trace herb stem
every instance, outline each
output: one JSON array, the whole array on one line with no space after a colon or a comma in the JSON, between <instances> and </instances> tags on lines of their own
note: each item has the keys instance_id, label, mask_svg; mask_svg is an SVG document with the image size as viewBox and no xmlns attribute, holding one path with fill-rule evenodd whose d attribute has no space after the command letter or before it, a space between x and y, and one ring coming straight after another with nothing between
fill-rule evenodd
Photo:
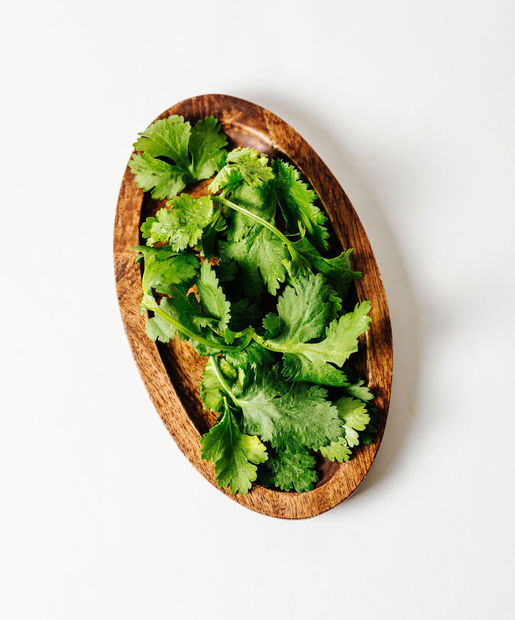
<instances>
[{"instance_id":1,"label":"herb stem","mask_svg":"<svg viewBox=\"0 0 515 620\"><path fill-rule=\"evenodd\" d=\"M274 352L285 352L285 349L280 347L280 345L275 344L269 341L268 341L258 334L254 332L252 336L255 342L264 348Z\"/></svg>"},{"instance_id":2,"label":"herb stem","mask_svg":"<svg viewBox=\"0 0 515 620\"><path fill-rule=\"evenodd\" d=\"M240 406L239 405L238 401L227 382L222 372L217 358L213 356L210 356L210 360L214 371L219 381L226 392L229 395L236 406Z\"/></svg>"},{"instance_id":3,"label":"herb stem","mask_svg":"<svg viewBox=\"0 0 515 620\"><path fill-rule=\"evenodd\" d=\"M220 196L214 196L214 198L223 204L233 209L242 213L268 229L278 237L288 248L292 256L295 251L289 239L280 231L274 226L264 219L243 207L227 199Z\"/></svg>"},{"instance_id":4,"label":"herb stem","mask_svg":"<svg viewBox=\"0 0 515 620\"><path fill-rule=\"evenodd\" d=\"M219 349L225 351L234 351L235 347L220 344L211 342L198 334L190 330L181 323L169 315L156 305L156 307L152 308L154 312L170 323L185 335L199 343L209 347Z\"/></svg>"}]
</instances>

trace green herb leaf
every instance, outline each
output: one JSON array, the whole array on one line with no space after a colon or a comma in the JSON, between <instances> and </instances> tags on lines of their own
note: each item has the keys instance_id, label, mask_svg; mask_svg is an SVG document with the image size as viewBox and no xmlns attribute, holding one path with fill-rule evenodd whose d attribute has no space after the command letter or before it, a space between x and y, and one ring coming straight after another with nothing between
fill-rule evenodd
<instances>
[{"instance_id":1,"label":"green herb leaf","mask_svg":"<svg viewBox=\"0 0 515 620\"><path fill-rule=\"evenodd\" d=\"M331 461L346 462L350 460L352 453L351 449L348 446L347 442L345 438L342 438L337 441L332 442L328 445L320 448L320 453Z\"/></svg>"},{"instance_id":2,"label":"green herb leaf","mask_svg":"<svg viewBox=\"0 0 515 620\"><path fill-rule=\"evenodd\" d=\"M150 191L153 198L157 200L161 200L175 195L184 189L186 183L183 179L184 171L180 168L159 159L154 158L144 152L143 154L134 154L129 163L129 167L131 171L135 176L135 181L138 186L145 191Z\"/></svg>"},{"instance_id":3,"label":"green herb leaf","mask_svg":"<svg viewBox=\"0 0 515 620\"><path fill-rule=\"evenodd\" d=\"M370 417L366 410L366 406L363 402L347 397L342 397L334 403L338 411L339 417L344 423L345 438L349 447L353 447L359 445L359 440L358 431L364 431L370 421Z\"/></svg>"},{"instance_id":4,"label":"green herb leaf","mask_svg":"<svg viewBox=\"0 0 515 620\"><path fill-rule=\"evenodd\" d=\"M212 427L210 431L202 436L201 441L202 450L201 455L204 460L214 462L216 479L219 486L224 487L229 487L231 493L247 493L257 476L257 464L265 462L267 458L266 448L257 436L250 436L241 432L234 416L227 405L225 411L220 420Z\"/></svg>"},{"instance_id":5,"label":"green herb leaf","mask_svg":"<svg viewBox=\"0 0 515 620\"><path fill-rule=\"evenodd\" d=\"M154 342L158 341L163 343L167 343L174 339L177 329L177 328L168 321L159 315L156 315L148 319L146 323L146 332L149 338L151 338Z\"/></svg>"},{"instance_id":6,"label":"green herb leaf","mask_svg":"<svg viewBox=\"0 0 515 620\"><path fill-rule=\"evenodd\" d=\"M379 412L376 408L372 407L368 409L368 413L370 417L370 421L366 427L365 430L360 433L360 441L362 445L368 445L372 444L376 440L379 426L380 424L380 416Z\"/></svg>"},{"instance_id":7,"label":"green herb leaf","mask_svg":"<svg viewBox=\"0 0 515 620\"><path fill-rule=\"evenodd\" d=\"M222 215L220 210L215 211L211 220L203 232L199 245L202 252L205 258L210 259L214 256L216 248L217 239L218 235L226 229L226 223L224 218Z\"/></svg>"},{"instance_id":8,"label":"green herb leaf","mask_svg":"<svg viewBox=\"0 0 515 620\"><path fill-rule=\"evenodd\" d=\"M370 302L366 301L356 306L355 310L331 322L325 330L324 339L316 342L310 342L322 336L323 325L327 318L329 306L323 299L328 299L330 291L319 274L315 277L301 278L292 286L286 288L278 303L278 312L285 328L278 337L265 340L255 336L258 343L267 348L284 354L283 374L289 381L307 381L324 385L340 386L349 385L345 374L331 365L342 366L349 356L358 349L358 337L367 330L371 320L367 315L370 309ZM320 297L312 296L311 290L318 290ZM310 310L302 313L308 305Z\"/></svg>"},{"instance_id":9,"label":"green herb leaf","mask_svg":"<svg viewBox=\"0 0 515 620\"><path fill-rule=\"evenodd\" d=\"M327 239L329 235L325 226L327 218L314 203L318 196L301 179L299 171L291 165L277 158L272 165L276 177L275 184L275 193L287 225L290 230L296 232L299 228L299 221L315 244L325 249L327 248Z\"/></svg>"},{"instance_id":10,"label":"green herb leaf","mask_svg":"<svg viewBox=\"0 0 515 620\"><path fill-rule=\"evenodd\" d=\"M142 152L134 154L129 164L137 185L145 191L152 191L152 197L156 199L171 198L180 192L189 183L210 177L224 162L224 148L227 142L225 135L221 133L221 127L218 121L211 116L197 122L193 128L180 116L174 115L154 122L144 131L134 145L135 150Z\"/></svg>"},{"instance_id":11,"label":"green herb leaf","mask_svg":"<svg viewBox=\"0 0 515 620\"><path fill-rule=\"evenodd\" d=\"M203 196L196 199L189 195L183 194L172 199L168 204L172 209L161 208L154 217L147 218L141 227L143 237L147 239L147 245L153 245L158 242L168 243L173 250L179 252L189 246L194 247L202 235L204 229L210 222L213 215L213 206L210 196Z\"/></svg>"},{"instance_id":12,"label":"green herb leaf","mask_svg":"<svg viewBox=\"0 0 515 620\"><path fill-rule=\"evenodd\" d=\"M204 356L217 354L226 349L225 343L220 341L210 328L205 328L212 323L216 323L216 319L210 316L206 316L201 306L193 293L187 294L185 287L173 286L171 290L172 297L166 297L161 300L159 306L160 313L155 309L156 315L147 322L147 333L150 337L154 337L165 343L177 333L181 339L189 341L196 349L199 354ZM166 322L171 323L172 327L167 327ZM154 311L154 306L149 308Z\"/></svg>"},{"instance_id":13,"label":"green herb leaf","mask_svg":"<svg viewBox=\"0 0 515 620\"><path fill-rule=\"evenodd\" d=\"M285 280L285 268L283 262L289 256L285 245L270 230L259 226L249 235L237 243L222 242L218 245L221 258L225 260L233 260L240 266L243 276L242 283L246 291L253 296L262 289L261 278L266 285L268 290L272 295L276 294L281 282Z\"/></svg>"},{"instance_id":14,"label":"green herb leaf","mask_svg":"<svg viewBox=\"0 0 515 620\"><path fill-rule=\"evenodd\" d=\"M191 131L191 126L189 122L185 121L183 117L174 115L167 118L159 120L150 125L145 131L141 133L139 138L134 145L135 149L153 157L166 157L173 161L176 165L184 170L188 170L190 163L188 156L188 147Z\"/></svg>"},{"instance_id":15,"label":"green herb leaf","mask_svg":"<svg viewBox=\"0 0 515 620\"><path fill-rule=\"evenodd\" d=\"M293 258L285 263L287 269L293 280L312 271L322 273L341 299L345 299L352 281L361 279L362 275L360 271L354 271L350 257L353 250L350 249L333 258L325 258L318 251L308 240L305 236L300 239L291 243L292 248L295 254ZM300 231L304 235L304 231Z\"/></svg>"},{"instance_id":16,"label":"green herb leaf","mask_svg":"<svg viewBox=\"0 0 515 620\"><path fill-rule=\"evenodd\" d=\"M344 387L345 392L350 396L356 398L365 402L369 402L373 400L374 396L368 387L364 385L364 379L359 379L354 383L350 383Z\"/></svg>"},{"instance_id":17,"label":"green herb leaf","mask_svg":"<svg viewBox=\"0 0 515 620\"><path fill-rule=\"evenodd\" d=\"M305 446L316 449L341 436L342 428L336 408L326 399L327 392L319 386L308 386L304 384L293 384L290 388L277 378L275 369L265 368L255 372L254 382L242 393L236 396L243 413L243 424L246 431L260 436L264 441L269 441L274 447L283 448L292 444Z\"/></svg>"},{"instance_id":18,"label":"green herb leaf","mask_svg":"<svg viewBox=\"0 0 515 620\"><path fill-rule=\"evenodd\" d=\"M248 147L242 148L238 147L228 154L226 160L226 164L211 183L209 189L215 193L223 189L223 194L228 194L243 181L252 187L255 187L273 178L274 174L272 170L268 165L268 159L265 155L260 155L256 150Z\"/></svg>"},{"instance_id":19,"label":"green herb leaf","mask_svg":"<svg viewBox=\"0 0 515 620\"><path fill-rule=\"evenodd\" d=\"M274 339L274 343L280 350L283 345L288 347L293 344L306 342L321 337L326 328L329 309L328 299L330 294L330 290L321 274L299 278L293 285L287 286L282 295L278 300L277 306L278 316L281 320L282 330ZM268 315L268 325L264 325L265 329L270 329L271 315Z\"/></svg>"},{"instance_id":20,"label":"green herb leaf","mask_svg":"<svg viewBox=\"0 0 515 620\"><path fill-rule=\"evenodd\" d=\"M231 304L231 313L230 328L235 331L242 330L250 325L255 324L262 317L262 311L258 304L246 298L243 298Z\"/></svg>"},{"instance_id":21,"label":"green herb leaf","mask_svg":"<svg viewBox=\"0 0 515 620\"><path fill-rule=\"evenodd\" d=\"M140 252L139 260L144 257L144 270L142 280L143 293L151 293L153 288L158 292L164 294L171 294L173 285L181 283L191 283L197 274L200 266L199 259L193 254L178 254L168 246L157 248L153 248L145 246L136 246L134 249Z\"/></svg>"},{"instance_id":22,"label":"green herb leaf","mask_svg":"<svg viewBox=\"0 0 515 620\"><path fill-rule=\"evenodd\" d=\"M208 178L213 175L215 171L219 169L224 159L227 138L221 131L220 123L214 117L210 116L198 121L192 129L189 144L189 149L192 159L192 171L195 179L203 179Z\"/></svg>"},{"instance_id":23,"label":"green herb leaf","mask_svg":"<svg viewBox=\"0 0 515 620\"><path fill-rule=\"evenodd\" d=\"M205 409L217 412L222 411L223 400L226 394L219 380L212 363L209 359L205 367L200 386L200 395ZM223 358L219 358L220 369L231 385L237 378L237 373Z\"/></svg>"},{"instance_id":24,"label":"green herb leaf","mask_svg":"<svg viewBox=\"0 0 515 620\"><path fill-rule=\"evenodd\" d=\"M218 325L221 330L226 330L230 319L230 311L231 305L227 300L217 278L214 270L209 263L205 259L200 270L200 277L197 282L197 287L203 307L207 313L214 317L218 320Z\"/></svg>"},{"instance_id":25,"label":"green herb leaf","mask_svg":"<svg viewBox=\"0 0 515 620\"><path fill-rule=\"evenodd\" d=\"M312 490L318 479L316 471L314 471L315 463L315 459L308 449L302 446L295 446L292 450L288 448L268 458L267 466L271 468L273 472L273 484L285 491L289 491L294 487L297 492L307 491Z\"/></svg>"},{"instance_id":26,"label":"green herb leaf","mask_svg":"<svg viewBox=\"0 0 515 620\"><path fill-rule=\"evenodd\" d=\"M270 184L264 183L256 187L252 187L246 183L242 183L231 192L231 199L239 205L265 220L269 222L274 223L276 207L274 199L274 195L270 188ZM238 211L230 210L226 214L228 218L229 224L227 231L227 238L231 241L238 241L250 233L256 227L262 227L257 223L244 214Z\"/></svg>"}]
</instances>

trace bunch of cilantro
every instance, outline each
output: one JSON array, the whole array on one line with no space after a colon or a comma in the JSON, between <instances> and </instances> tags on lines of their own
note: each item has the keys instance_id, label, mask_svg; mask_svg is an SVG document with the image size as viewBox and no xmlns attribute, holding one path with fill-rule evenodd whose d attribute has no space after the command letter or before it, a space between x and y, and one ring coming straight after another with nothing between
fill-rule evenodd
<instances>
[{"instance_id":1,"label":"bunch of cilantro","mask_svg":"<svg viewBox=\"0 0 515 620\"><path fill-rule=\"evenodd\" d=\"M250 148L236 148L227 152L227 140L217 119L208 116L192 125L177 115L152 123L136 142L130 168L139 187L167 204L141 224L141 233L147 244L137 247L142 265L142 312L151 313L145 326L149 338L166 344L176 336L189 342L207 361L199 390L204 407L219 414L216 424L201 439L201 455L207 461L213 461L218 485L245 494L255 480L267 486L300 492L312 489L317 481L316 463L320 455L334 461L349 461L354 446L372 441L375 432L371 391L345 367L349 356L358 350L358 338L370 327L368 300L346 309L349 286L362 275L353 269L349 250L329 259L324 254L328 248L326 217L316 203L317 197L294 167L281 159L272 160ZM210 195L195 198L181 190L211 176Z\"/></svg>"}]
</instances>

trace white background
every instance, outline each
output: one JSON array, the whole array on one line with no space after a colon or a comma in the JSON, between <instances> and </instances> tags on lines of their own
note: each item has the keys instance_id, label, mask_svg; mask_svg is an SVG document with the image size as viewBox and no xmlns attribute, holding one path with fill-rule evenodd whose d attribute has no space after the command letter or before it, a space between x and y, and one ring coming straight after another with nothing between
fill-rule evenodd
<instances>
[{"instance_id":1,"label":"white background","mask_svg":"<svg viewBox=\"0 0 515 620\"><path fill-rule=\"evenodd\" d=\"M338 619L342 618L449 619L514 619L514 411L510 394L513 383L515 92L514 4L510 1L274 2L34 2L4 6L1 26L2 97L1 200L3 217L0 476L0 616L4 619ZM185 98L212 91L237 95L267 107L293 125L315 148L348 192L372 241L388 293L394 331L395 375L389 420L381 450L366 482L351 499L323 516L300 522L279 521L247 511L211 487L182 456L151 405L126 343L115 296L111 246L115 206L121 177L135 137L160 111Z\"/></svg>"}]
</instances>

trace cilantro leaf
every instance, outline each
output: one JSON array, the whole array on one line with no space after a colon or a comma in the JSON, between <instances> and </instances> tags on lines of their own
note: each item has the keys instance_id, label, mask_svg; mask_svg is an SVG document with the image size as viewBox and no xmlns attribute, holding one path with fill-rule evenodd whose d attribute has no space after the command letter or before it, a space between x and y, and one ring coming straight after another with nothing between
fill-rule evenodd
<instances>
[{"instance_id":1,"label":"cilantro leaf","mask_svg":"<svg viewBox=\"0 0 515 620\"><path fill-rule=\"evenodd\" d=\"M247 298L243 298L231 304L231 316L230 327L232 330L239 331L256 322L261 318L262 312L258 304L252 302Z\"/></svg>"},{"instance_id":2,"label":"cilantro leaf","mask_svg":"<svg viewBox=\"0 0 515 620\"><path fill-rule=\"evenodd\" d=\"M268 313L263 319L262 323L265 331L265 339L274 339L287 329L283 320L281 317L273 313Z\"/></svg>"},{"instance_id":3,"label":"cilantro leaf","mask_svg":"<svg viewBox=\"0 0 515 620\"><path fill-rule=\"evenodd\" d=\"M206 259L202 265L200 271L200 277L197 282L197 287L201 300L203 308L212 316L217 318L220 329L224 330L228 325L230 317L230 304L227 300L217 278L214 270Z\"/></svg>"},{"instance_id":4,"label":"cilantro leaf","mask_svg":"<svg viewBox=\"0 0 515 620\"><path fill-rule=\"evenodd\" d=\"M154 339L158 339L162 342L168 342L177 332L181 339L189 341L199 354L204 356L218 354L226 348L224 343L219 341L211 329L206 327L217 321L212 317L206 316L201 306L193 293L188 294L186 287L179 285L171 287L171 297L163 297L158 306L154 303L149 308L157 314L147 322L147 334ZM170 322L170 326L165 325Z\"/></svg>"},{"instance_id":5,"label":"cilantro leaf","mask_svg":"<svg viewBox=\"0 0 515 620\"><path fill-rule=\"evenodd\" d=\"M218 378L211 360L207 361L200 386L200 395L205 409L217 412L221 411L225 394L224 390ZM221 357L218 362L221 370L231 383L237 378L237 372Z\"/></svg>"},{"instance_id":6,"label":"cilantro leaf","mask_svg":"<svg viewBox=\"0 0 515 620\"><path fill-rule=\"evenodd\" d=\"M198 258L192 254L177 254L168 246L157 248L153 248L145 246L136 246L134 249L140 252L139 260L144 257L144 270L142 280L143 293L150 293L153 288L158 292L164 294L170 294L172 290L171 287L176 284L190 282L194 279L199 269L200 265Z\"/></svg>"},{"instance_id":7,"label":"cilantro leaf","mask_svg":"<svg viewBox=\"0 0 515 620\"><path fill-rule=\"evenodd\" d=\"M293 384L290 388L276 376L275 369L264 368L254 373L254 382L242 393L237 395L238 405L242 408L244 429L248 432L259 435L264 441L268 441L275 447L285 447L294 443L317 449L342 435L342 429L337 410L326 398L327 392L319 386L310 386L303 384Z\"/></svg>"},{"instance_id":8,"label":"cilantro leaf","mask_svg":"<svg viewBox=\"0 0 515 620\"><path fill-rule=\"evenodd\" d=\"M379 412L374 406L368 409L370 421L366 427L365 430L360 433L360 440L362 445L368 445L373 444L375 440L378 432L378 428L380 423L380 416Z\"/></svg>"},{"instance_id":9,"label":"cilantro leaf","mask_svg":"<svg viewBox=\"0 0 515 620\"><path fill-rule=\"evenodd\" d=\"M235 261L231 260L225 260L221 258L223 257L218 257L218 264L216 267L217 272L219 281L223 283L234 282L236 278L237 274L238 267Z\"/></svg>"},{"instance_id":10,"label":"cilantro leaf","mask_svg":"<svg viewBox=\"0 0 515 620\"><path fill-rule=\"evenodd\" d=\"M175 195L184 189L186 183L183 179L183 171L179 167L172 165L167 162L154 158L144 152L143 154L134 154L129 163L130 170L135 176L135 183L144 191L151 191L152 199L161 200Z\"/></svg>"},{"instance_id":11,"label":"cilantro leaf","mask_svg":"<svg viewBox=\"0 0 515 620\"><path fill-rule=\"evenodd\" d=\"M301 180L300 173L296 168L280 159L275 159L272 165L275 176L275 193L287 225L291 231L297 231L299 227L298 222L300 222L316 245L326 249L329 234L325 226L327 218L324 214L314 203L317 197L314 191L305 183Z\"/></svg>"},{"instance_id":12,"label":"cilantro leaf","mask_svg":"<svg viewBox=\"0 0 515 620\"><path fill-rule=\"evenodd\" d=\"M242 183L234 189L231 195L231 199L244 208L267 221L274 223L276 209L273 192L271 192L270 185L266 183L253 187L246 183ZM231 210L227 215L230 223L227 232L227 238L231 241L239 241L257 226L261 226L247 216L238 211Z\"/></svg>"},{"instance_id":13,"label":"cilantro leaf","mask_svg":"<svg viewBox=\"0 0 515 620\"><path fill-rule=\"evenodd\" d=\"M344 424L344 432L345 436L327 446L320 448L321 455L332 461L346 462L350 460L352 453L351 448L359 445L359 436L358 431L365 431L370 421L370 417L366 410L365 404L352 398L343 397L334 403L338 410L339 415Z\"/></svg>"},{"instance_id":14,"label":"cilantro leaf","mask_svg":"<svg viewBox=\"0 0 515 620\"><path fill-rule=\"evenodd\" d=\"M255 368L259 367L260 371L267 367L273 366L275 362L273 354L256 343L255 342L251 342L244 351L224 352L224 356L230 364L246 372L251 368ZM244 385L248 385L248 381L244 381Z\"/></svg>"},{"instance_id":15,"label":"cilantro leaf","mask_svg":"<svg viewBox=\"0 0 515 620\"><path fill-rule=\"evenodd\" d=\"M280 284L285 278L285 268L283 263L288 257L288 251L282 242L269 229L262 227L257 227L254 231L239 242L219 242L220 257L225 260L233 259L240 267L243 273L243 286L253 297L261 287L261 277L272 295L276 294Z\"/></svg>"},{"instance_id":16,"label":"cilantro leaf","mask_svg":"<svg viewBox=\"0 0 515 620\"><path fill-rule=\"evenodd\" d=\"M226 160L226 164L220 171L210 184L209 189L215 193L221 190L226 194L230 192L241 183L244 182L253 187L255 187L266 181L271 180L274 176L273 170L268 165L268 159L265 155L260 155L256 150L249 147L242 148L238 147L227 154Z\"/></svg>"},{"instance_id":17,"label":"cilantro leaf","mask_svg":"<svg viewBox=\"0 0 515 620\"><path fill-rule=\"evenodd\" d=\"M278 304L279 317L283 320L284 329L279 336L268 340L254 336L258 343L267 348L284 354L283 369L284 376L291 381L307 381L324 385L343 386L349 384L343 372L331 365L342 366L349 356L358 349L358 337L369 329L370 319L367 315L370 309L370 302L365 301L357 305L353 312L348 313L332 321L325 331L324 339L318 342L309 342L322 336L320 326L327 317L328 307L323 300L329 295L330 289L319 287L319 291L324 291L324 296L315 301L303 294L301 298L303 303L312 303L311 311L301 316L303 307L299 301L300 292L310 284L314 287L317 279L312 277L307 279L301 278L292 286L286 288Z\"/></svg>"},{"instance_id":18,"label":"cilantro leaf","mask_svg":"<svg viewBox=\"0 0 515 620\"><path fill-rule=\"evenodd\" d=\"M171 160L179 167L187 170L190 164L188 156L188 147L191 131L191 126L188 121L184 121L183 117L174 115L167 118L159 120L151 124L145 131L141 133L139 138L134 145L135 149L153 157L166 157Z\"/></svg>"},{"instance_id":19,"label":"cilantro leaf","mask_svg":"<svg viewBox=\"0 0 515 620\"><path fill-rule=\"evenodd\" d=\"M339 416L344 424L345 438L349 447L353 447L359 445L359 440L358 431L364 431L370 421L370 417L366 410L366 406L363 402L347 397L342 397L334 403L338 411Z\"/></svg>"},{"instance_id":20,"label":"cilantro leaf","mask_svg":"<svg viewBox=\"0 0 515 620\"><path fill-rule=\"evenodd\" d=\"M347 442L345 438L340 438L338 441L332 442L328 445L320 448L320 453L331 461L346 462L350 460L352 453L351 449L348 446Z\"/></svg>"},{"instance_id":21,"label":"cilantro leaf","mask_svg":"<svg viewBox=\"0 0 515 620\"><path fill-rule=\"evenodd\" d=\"M359 379L354 382L344 386L345 392L350 396L356 398L365 402L368 402L374 399L374 395L373 394L368 387L364 385L364 379Z\"/></svg>"},{"instance_id":22,"label":"cilantro leaf","mask_svg":"<svg viewBox=\"0 0 515 620\"><path fill-rule=\"evenodd\" d=\"M223 389L213 368L209 360L207 361L203 374L200 386L200 395L204 409L219 412L223 403Z\"/></svg>"},{"instance_id":23,"label":"cilantro leaf","mask_svg":"<svg viewBox=\"0 0 515 620\"><path fill-rule=\"evenodd\" d=\"M338 320L333 321L326 330L325 339L315 343L298 343L290 346L284 355L284 374L291 380L306 381L339 387L345 386L348 382L346 376L342 371L335 368L331 364L341 367L351 354L358 350L358 337L369 329L370 319L366 315L370 309L370 302L367 301L357 305L354 311L344 315Z\"/></svg>"},{"instance_id":24,"label":"cilantro leaf","mask_svg":"<svg viewBox=\"0 0 515 620\"><path fill-rule=\"evenodd\" d=\"M177 329L177 328L168 321L159 315L156 314L155 316L148 319L146 323L146 333L150 339L151 339L155 342L167 343L174 339ZM162 299L161 304L164 303Z\"/></svg>"},{"instance_id":25,"label":"cilantro leaf","mask_svg":"<svg viewBox=\"0 0 515 620\"><path fill-rule=\"evenodd\" d=\"M285 491L289 491L294 487L297 492L307 491L312 490L318 479L316 471L314 471L315 463L315 459L308 449L302 446L294 446L293 451L288 448L277 453L277 455L270 456L267 465L273 471L273 484Z\"/></svg>"},{"instance_id":26,"label":"cilantro leaf","mask_svg":"<svg viewBox=\"0 0 515 620\"><path fill-rule=\"evenodd\" d=\"M330 292L322 275L318 274L300 278L293 285L287 286L277 304L278 317L281 319L282 327L281 333L274 338L274 344L279 347L293 343L305 342L318 338L323 335L327 322L329 307L327 302ZM270 329L271 316L268 314L268 327L265 323L265 329Z\"/></svg>"},{"instance_id":27,"label":"cilantro leaf","mask_svg":"<svg viewBox=\"0 0 515 620\"><path fill-rule=\"evenodd\" d=\"M206 259L210 259L214 256L215 252L217 238L218 234L226 229L226 222L220 210L215 211L211 220L203 232L199 245L202 252Z\"/></svg>"},{"instance_id":28,"label":"cilantro leaf","mask_svg":"<svg viewBox=\"0 0 515 620\"><path fill-rule=\"evenodd\" d=\"M342 299L337 295L333 289L331 289L328 300L329 306L328 320L331 322L340 316L342 309Z\"/></svg>"},{"instance_id":29,"label":"cilantro leaf","mask_svg":"<svg viewBox=\"0 0 515 620\"><path fill-rule=\"evenodd\" d=\"M214 117L210 116L198 121L191 131L191 135L189 143L189 149L192 159L192 171L195 179L203 179L211 177L222 163L225 152L224 149L227 143L227 138L221 131L220 123Z\"/></svg>"},{"instance_id":30,"label":"cilantro leaf","mask_svg":"<svg viewBox=\"0 0 515 620\"><path fill-rule=\"evenodd\" d=\"M361 279L362 275L360 271L354 271L350 257L352 252L352 248L333 258L325 258L318 251L308 240L304 235L304 231L301 229L302 236L299 240L291 242L292 249L294 253L293 259L286 262L285 265L293 280L302 275L313 271L322 273L341 299L345 299L352 281Z\"/></svg>"},{"instance_id":31,"label":"cilantro leaf","mask_svg":"<svg viewBox=\"0 0 515 620\"><path fill-rule=\"evenodd\" d=\"M177 194L189 183L210 177L223 163L224 150L227 140L218 121L211 116L197 122L193 128L180 116L175 115L156 121L140 134L140 138L134 143L134 148L142 153L135 153L128 164L135 177L135 183L146 192L152 190L152 197L156 199L171 198Z\"/></svg>"},{"instance_id":32,"label":"cilantro leaf","mask_svg":"<svg viewBox=\"0 0 515 620\"><path fill-rule=\"evenodd\" d=\"M147 245L153 245L158 242L169 242L171 248L175 251L183 251L187 246L194 247L202 235L204 229L210 222L213 215L213 206L210 196L203 196L196 199L187 194L181 194L167 203L173 210L162 208L157 212L155 217L148 217L141 226L142 236L147 239Z\"/></svg>"},{"instance_id":33,"label":"cilantro leaf","mask_svg":"<svg viewBox=\"0 0 515 620\"><path fill-rule=\"evenodd\" d=\"M193 293L188 291L188 287L184 286L171 286L170 296L161 300L161 305L164 311L187 327L193 330L201 329L216 322L216 319L206 314Z\"/></svg>"},{"instance_id":34,"label":"cilantro leaf","mask_svg":"<svg viewBox=\"0 0 515 620\"><path fill-rule=\"evenodd\" d=\"M250 436L241 432L234 416L227 405L224 414L208 433L204 434L201 439L201 455L204 460L214 462L215 474L218 485L222 487L229 487L230 493L247 493L257 476L257 464L265 462L267 458L266 448L257 436Z\"/></svg>"}]
</instances>

